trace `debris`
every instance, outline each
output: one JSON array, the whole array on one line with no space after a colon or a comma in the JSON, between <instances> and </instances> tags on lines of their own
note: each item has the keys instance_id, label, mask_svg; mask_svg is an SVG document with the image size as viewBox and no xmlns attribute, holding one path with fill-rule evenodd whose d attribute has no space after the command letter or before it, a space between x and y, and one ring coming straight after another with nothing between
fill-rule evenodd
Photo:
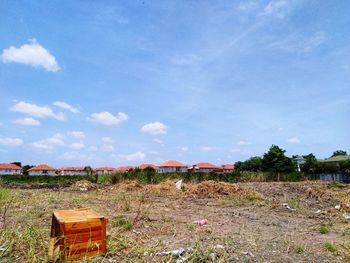
<instances>
[{"instance_id":1,"label":"debris","mask_svg":"<svg viewBox=\"0 0 350 263\"><path fill-rule=\"evenodd\" d=\"M344 213L343 215L344 219L349 220L350 218L350 214L348 213Z\"/></svg>"},{"instance_id":2,"label":"debris","mask_svg":"<svg viewBox=\"0 0 350 263\"><path fill-rule=\"evenodd\" d=\"M254 256L254 254L250 252L242 252L242 254L246 255L253 258Z\"/></svg>"},{"instance_id":3,"label":"debris","mask_svg":"<svg viewBox=\"0 0 350 263\"><path fill-rule=\"evenodd\" d=\"M178 190L181 190L182 188L182 182L184 181L180 180L176 182L175 185Z\"/></svg>"},{"instance_id":4,"label":"debris","mask_svg":"<svg viewBox=\"0 0 350 263\"><path fill-rule=\"evenodd\" d=\"M97 187L97 186L89 181L85 180L82 180L75 182L72 186L71 188L74 190L78 191L82 191L84 192L94 189L98 188Z\"/></svg>"},{"instance_id":5,"label":"debris","mask_svg":"<svg viewBox=\"0 0 350 263\"><path fill-rule=\"evenodd\" d=\"M212 252L212 253L209 254L209 258L213 261L217 260L216 259L216 254Z\"/></svg>"},{"instance_id":6,"label":"debris","mask_svg":"<svg viewBox=\"0 0 350 263\"><path fill-rule=\"evenodd\" d=\"M321 213L321 210L319 209L313 213L317 214Z\"/></svg>"},{"instance_id":7,"label":"debris","mask_svg":"<svg viewBox=\"0 0 350 263\"><path fill-rule=\"evenodd\" d=\"M341 205L339 204L334 207L334 208L338 210L341 208Z\"/></svg>"},{"instance_id":8,"label":"debris","mask_svg":"<svg viewBox=\"0 0 350 263\"><path fill-rule=\"evenodd\" d=\"M10 247L6 244L8 243L5 243L0 246L0 251L5 251Z\"/></svg>"},{"instance_id":9,"label":"debris","mask_svg":"<svg viewBox=\"0 0 350 263\"><path fill-rule=\"evenodd\" d=\"M185 250L186 249L181 248L177 249L168 251L164 251L154 254L157 256L166 256L171 255L176 257L180 257L184 254Z\"/></svg>"},{"instance_id":10,"label":"debris","mask_svg":"<svg viewBox=\"0 0 350 263\"><path fill-rule=\"evenodd\" d=\"M224 249L224 246L219 244L214 247L217 249Z\"/></svg>"},{"instance_id":11,"label":"debris","mask_svg":"<svg viewBox=\"0 0 350 263\"><path fill-rule=\"evenodd\" d=\"M206 219L200 219L202 220L197 220L192 223L195 224L196 224L200 226L203 226L208 224L208 220Z\"/></svg>"},{"instance_id":12,"label":"debris","mask_svg":"<svg viewBox=\"0 0 350 263\"><path fill-rule=\"evenodd\" d=\"M281 204L289 210L292 211L296 211L296 209L290 207L287 203L285 203Z\"/></svg>"}]
</instances>

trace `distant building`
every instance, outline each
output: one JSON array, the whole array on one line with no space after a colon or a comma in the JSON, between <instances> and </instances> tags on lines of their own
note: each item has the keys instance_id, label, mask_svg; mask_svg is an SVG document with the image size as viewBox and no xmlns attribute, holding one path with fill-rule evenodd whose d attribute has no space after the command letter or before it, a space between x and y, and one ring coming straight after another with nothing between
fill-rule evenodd
<instances>
[{"instance_id":1,"label":"distant building","mask_svg":"<svg viewBox=\"0 0 350 263\"><path fill-rule=\"evenodd\" d=\"M159 169L157 168L159 167L152 164L141 164L141 165L137 167L142 170L143 170L148 167L153 168L155 170Z\"/></svg>"},{"instance_id":2,"label":"distant building","mask_svg":"<svg viewBox=\"0 0 350 263\"><path fill-rule=\"evenodd\" d=\"M163 163L158 166L158 170L156 170L160 173L178 172L187 172L188 170L187 165L177 161L171 160L170 160Z\"/></svg>"},{"instance_id":3,"label":"distant building","mask_svg":"<svg viewBox=\"0 0 350 263\"><path fill-rule=\"evenodd\" d=\"M221 171L221 167L215 165L207 162L202 162L200 163L194 164L193 166L189 167L189 170L193 172L208 173L215 172L219 172Z\"/></svg>"},{"instance_id":4,"label":"distant building","mask_svg":"<svg viewBox=\"0 0 350 263\"><path fill-rule=\"evenodd\" d=\"M95 167L94 172L99 175L108 174L112 174L118 169L111 167L98 167L100 168L96 168Z\"/></svg>"},{"instance_id":5,"label":"distant building","mask_svg":"<svg viewBox=\"0 0 350 263\"><path fill-rule=\"evenodd\" d=\"M124 167L120 167L116 168L116 171L119 172L126 172L135 168L132 166L126 166Z\"/></svg>"},{"instance_id":6,"label":"distant building","mask_svg":"<svg viewBox=\"0 0 350 263\"><path fill-rule=\"evenodd\" d=\"M224 173L230 173L234 171L235 170L235 166L231 164L224 164L226 165L221 165L221 171Z\"/></svg>"},{"instance_id":7,"label":"distant building","mask_svg":"<svg viewBox=\"0 0 350 263\"><path fill-rule=\"evenodd\" d=\"M57 175L56 173L56 169L52 167L45 164L41 164L36 166L35 166L28 170L28 174L31 176L44 175L53 175L51 176Z\"/></svg>"},{"instance_id":8,"label":"distant building","mask_svg":"<svg viewBox=\"0 0 350 263\"><path fill-rule=\"evenodd\" d=\"M299 156L297 156L294 158L293 159L297 165L297 171L299 172L301 171L301 167L304 163L305 165L305 159L301 156L297 155Z\"/></svg>"},{"instance_id":9,"label":"distant building","mask_svg":"<svg viewBox=\"0 0 350 263\"><path fill-rule=\"evenodd\" d=\"M89 174L89 171L83 167L64 167L60 169L59 170L59 174L63 176L69 175L70 176L85 176Z\"/></svg>"},{"instance_id":10,"label":"distant building","mask_svg":"<svg viewBox=\"0 0 350 263\"><path fill-rule=\"evenodd\" d=\"M21 175L23 172L22 168L14 164L11 164L4 163L0 164L0 175L12 175L16 174Z\"/></svg>"}]
</instances>

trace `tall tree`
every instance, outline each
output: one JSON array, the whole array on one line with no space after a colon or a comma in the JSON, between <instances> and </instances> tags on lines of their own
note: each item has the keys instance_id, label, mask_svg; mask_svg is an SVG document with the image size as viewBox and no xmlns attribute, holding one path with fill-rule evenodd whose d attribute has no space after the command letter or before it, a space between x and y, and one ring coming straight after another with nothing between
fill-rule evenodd
<instances>
[{"instance_id":1,"label":"tall tree","mask_svg":"<svg viewBox=\"0 0 350 263\"><path fill-rule=\"evenodd\" d=\"M340 156L348 155L347 154L347 152L342 150L336 150L338 151L334 151L331 157Z\"/></svg>"},{"instance_id":2,"label":"tall tree","mask_svg":"<svg viewBox=\"0 0 350 263\"><path fill-rule=\"evenodd\" d=\"M295 171L295 165L292 160L292 159L286 156L285 154L285 150L284 150L279 147L275 145L272 145L267 153L265 153L262 159L262 170L265 171L272 173L277 174L279 179L280 174L285 173L287 173Z\"/></svg>"}]
</instances>

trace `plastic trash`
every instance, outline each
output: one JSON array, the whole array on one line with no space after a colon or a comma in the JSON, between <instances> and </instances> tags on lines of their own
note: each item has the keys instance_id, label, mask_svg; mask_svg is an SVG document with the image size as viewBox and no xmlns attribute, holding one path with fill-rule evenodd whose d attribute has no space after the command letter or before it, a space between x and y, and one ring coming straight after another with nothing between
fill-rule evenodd
<instances>
[{"instance_id":1,"label":"plastic trash","mask_svg":"<svg viewBox=\"0 0 350 263\"><path fill-rule=\"evenodd\" d=\"M339 210L341 207L341 205L339 204L335 206L335 209Z\"/></svg>"},{"instance_id":2,"label":"plastic trash","mask_svg":"<svg viewBox=\"0 0 350 263\"><path fill-rule=\"evenodd\" d=\"M203 226L208 224L208 220L206 219L200 219L202 220L197 220L192 223L202 226Z\"/></svg>"},{"instance_id":3,"label":"plastic trash","mask_svg":"<svg viewBox=\"0 0 350 263\"><path fill-rule=\"evenodd\" d=\"M292 211L296 211L296 209L290 207L287 203L285 203L281 204L289 210Z\"/></svg>"},{"instance_id":4,"label":"plastic trash","mask_svg":"<svg viewBox=\"0 0 350 263\"><path fill-rule=\"evenodd\" d=\"M171 255L176 257L180 257L184 254L185 250L186 249L180 248L178 249L166 251L164 251L154 254L157 256L166 256Z\"/></svg>"},{"instance_id":5,"label":"plastic trash","mask_svg":"<svg viewBox=\"0 0 350 263\"><path fill-rule=\"evenodd\" d=\"M180 181L177 181L175 185L178 190L181 190L182 188L182 180L178 180Z\"/></svg>"},{"instance_id":6,"label":"plastic trash","mask_svg":"<svg viewBox=\"0 0 350 263\"><path fill-rule=\"evenodd\" d=\"M348 213L344 213L343 215L344 219L349 220L350 218L350 214Z\"/></svg>"}]
</instances>

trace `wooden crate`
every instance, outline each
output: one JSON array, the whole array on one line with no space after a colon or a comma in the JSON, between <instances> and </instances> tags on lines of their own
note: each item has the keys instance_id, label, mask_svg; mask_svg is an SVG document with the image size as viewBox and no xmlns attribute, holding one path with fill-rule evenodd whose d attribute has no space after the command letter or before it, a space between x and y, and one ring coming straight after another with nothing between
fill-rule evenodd
<instances>
[{"instance_id":1,"label":"wooden crate","mask_svg":"<svg viewBox=\"0 0 350 263\"><path fill-rule=\"evenodd\" d=\"M49 249L49 258L52 260L77 260L85 258L89 258L106 254L106 225L109 221L107 219L88 208L81 208L83 209L69 210L59 210L54 212L52 218L51 233Z\"/></svg>"}]
</instances>

